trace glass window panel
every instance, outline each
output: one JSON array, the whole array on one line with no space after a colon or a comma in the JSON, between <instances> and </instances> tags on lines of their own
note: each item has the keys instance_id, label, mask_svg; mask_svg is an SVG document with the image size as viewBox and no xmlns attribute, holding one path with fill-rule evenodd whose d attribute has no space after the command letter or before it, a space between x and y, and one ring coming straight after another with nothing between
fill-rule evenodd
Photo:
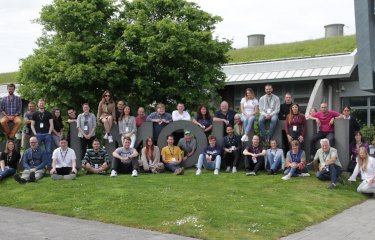
<instances>
[{"instance_id":1,"label":"glass window panel","mask_svg":"<svg viewBox=\"0 0 375 240\"><path fill-rule=\"evenodd\" d=\"M366 125L367 125L367 110L365 109L352 109L351 116L353 116L358 122L361 126ZM375 111L374 113L374 118L375 116Z\"/></svg>"},{"instance_id":2,"label":"glass window panel","mask_svg":"<svg viewBox=\"0 0 375 240\"><path fill-rule=\"evenodd\" d=\"M353 97L349 98L343 98L343 101L342 99L343 106L347 106L347 105L351 107L359 106L363 106L367 107L367 97Z\"/></svg>"},{"instance_id":3,"label":"glass window panel","mask_svg":"<svg viewBox=\"0 0 375 240\"><path fill-rule=\"evenodd\" d=\"M375 96L371 96L373 97L370 97L371 106L375 106Z\"/></svg>"},{"instance_id":4,"label":"glass window panel","mask_svg":"<svg viewBox=\"0 0 375 240\"><path fill-rule=\"evenodd\" d=\"M370 112L370 123L373 125L375 125L375 109L371 109Z\"/></svg>"}]
</instances>

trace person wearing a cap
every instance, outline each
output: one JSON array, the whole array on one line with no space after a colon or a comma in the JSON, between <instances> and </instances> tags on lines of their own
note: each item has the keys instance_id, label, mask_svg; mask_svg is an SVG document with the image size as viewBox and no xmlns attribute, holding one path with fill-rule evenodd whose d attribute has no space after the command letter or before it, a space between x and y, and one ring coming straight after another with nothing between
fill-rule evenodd
<instances>
[{"instance_id":1,"label":"person wearing a cap","mask_svg":"<svg viewBox=\"0 0 375 240\"><path fill-rule=\"evenodd\" d=\"M183 161L193 155L196 149L197 144L196 140L193 136L190 130L185 130L184 133L184 137L179 140L178 145L183 151L184 152Z\"/></svg>"}]
</instances>

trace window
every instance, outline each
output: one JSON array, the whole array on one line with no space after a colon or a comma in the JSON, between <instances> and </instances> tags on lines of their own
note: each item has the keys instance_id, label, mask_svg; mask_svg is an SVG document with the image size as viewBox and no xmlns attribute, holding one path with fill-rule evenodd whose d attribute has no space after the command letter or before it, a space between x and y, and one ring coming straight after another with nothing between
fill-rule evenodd
<instances>
[{"instance_id":1,"label":"window","mask_svg":"<svg viewBox=\"0 0 375 240\"><path fill-rule=\"evenodd\" d=\"M342 98L342 107L345 106L350 106L352 110L352 116L357 119L357 120L360 124L361 125L365 125L369 126L371 124L375 124L375 96L369 97L363 96L365 97L360 97Z\"/></svg>"}]
</instances>

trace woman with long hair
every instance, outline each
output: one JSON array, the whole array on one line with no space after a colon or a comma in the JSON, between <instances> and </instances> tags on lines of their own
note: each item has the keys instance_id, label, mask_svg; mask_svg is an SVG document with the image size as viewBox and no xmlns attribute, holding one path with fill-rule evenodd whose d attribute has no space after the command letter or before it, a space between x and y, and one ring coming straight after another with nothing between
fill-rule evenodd
<instances>
[{"instance_id":1,"label":"woman with long hair","mask_svg":"<svg viewBox=\"0 0 375 240\"><path fill-rule=\"evenodd\" d=\"M200 105L198 109L196 117L191 121L195 124L202 128L206 135L206 136L210 135L213 125L213 120L208 109L206 105Z\"/></svg>"},{"instance_id":2,"label":"woman with long hair","mask_svg":"<svg viewBox=\"0 0 375 240\"><path fill-rule=\"evenodd\" d=\"M240 104L241 116L241 121L243 122L244 126L244 134L242 138L240 139L243 141L249 141L249 136L252 130L254 121L255 121L255 115L258 111L258 105L259 105L258 101L255 97L255 93L254 92L251 88L247 88L245 91L245 95L241 100Z\"/></svg>"},{"instance_id":3,"label":"woman with long hair","mask_svg":"<svg viewBox=\"0 0 375 240\"><path fill-rule=\"evenodd\" d=\"M160 160L160 151L158 147L159 146L154 145L152 137L148 137L146 140L146 146L142 148L141 153L141 160L143 168L145 172L159 173L163 171L164 171L164 165Z\"/></svg>"},{"instance_id":4,"label":"woman with long hair","mask_svg":"<svg viewBox=\"0 0 375 240\"><path fill-rule=\"evenodd\" d=\"M369 146L369 145L364 138L361 132L360 131L356 131L354 134L354 140L351 142L350 147L350 157L351 155L350 161L348 165L348 172L353 172L354 169L357 163L357 157L360 147L365 147L367 150L368 152Z\"/></svg>"},{"instance_id":5,"label":"woman with long hair","mask_svg":"<svg viewBox=\"0 0 375 240\"><path fill-rule=\"evenodd\" d=\"M375 193L375 159L372 157L368 155L368 151L367 148L362 146L359 149L357 160L357 163L352 175L351 176L348 180L349 181L356 181L356 178L359 172L361 173L362 183L358 186L357 191L363 193Z\"/></svg>"},{"instance_id":6,"label":"woman with long hair","mask_svg":"<svg viewBox=\"0 0 375 240\"><path fill-rule=\"evenodd\" d=\"M294 103L293 103L290 108L290 112L287 116L285 123L285 132L286 132L289 143L290 143L294 140L296 140L300 143L304 142L304 138L306 130L306 119L304 115L300 112L300 108L298 104Z\"/></svg>"},{"instance_id":7,"label":"woman with long hair","mask_svg":"<svg viewBox=\"0 0 375 240\"><path fill-rule=\"evenodd\" d=\"M104 139L108 139L108 142L111 143L113 142L113 138L110 133L112 125L116 118L115 114L116 114L115 104L113 99L113 95L110 93L111 92L107 90L103 92L101 100L99 103L98 109L97 116L98 121L103 124L105 132Z\"/></svg>"},{"instance_id":8,"label":"woman with long hair","mask_svg":"<svg viewBox=\"0 0 375 240\"><path fill-rule=\"evenodd\" d=\"M52 137L56 147L59 147L60 145L60 139L62 138L63 132L63 126L64 128L63 121L61 115L60 109L56 107L54 107L52 111L53 125L52 133Z\"/></svg>"},{"instance_id":9,"label":"woman with long hair","mask_svg":"<svg viewBox=\"0 0 375 240\"><path fill-rule=\"evenodd\" d=\"M134 116L130 116L131 110L130 106L126 105L125 106L123 112L120 117L119 120L118 124L119 128L119 131L121 135L121 142L123 142L124 137L129 137L131 138L131 142L130 147L133 148L136 141L136 136L137 130L136 125L136 121Z\"/></svg>"},{"instance_id":10,"label":"woman with long hair","mask_svg":"<svg viewBox=\"0 0 375 240\"><path fill-rule=\"evenodd\" d=\"M11 176L15 174L17 170L17 165L20 159L20 153L17 152L15 148L15 144L13 140L8 140L6 144L4 152L1 153L0 158L0 181L1 181L5 178Z\"/></svg>"}]
</instances>

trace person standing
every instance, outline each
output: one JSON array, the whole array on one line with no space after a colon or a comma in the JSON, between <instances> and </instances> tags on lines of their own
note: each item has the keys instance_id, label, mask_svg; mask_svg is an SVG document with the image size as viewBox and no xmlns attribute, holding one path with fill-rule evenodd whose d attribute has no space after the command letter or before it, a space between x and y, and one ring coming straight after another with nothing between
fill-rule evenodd
<instances>
[{"instance_id":1,"label":"person standing","mask_svg":"<svg viewBox=\"0 0 375 240\"><path fill-rule=\"evenodd\" d=\"M38 144L40 147L44 141L45 150L47 157L46 165L49 170L51 167L51 161L52 157L51 150L52 137L51 134L53 130L53 119L52 115L49 111L45 110L45 103L44 99L39 99L38 104L38 106L39 110L34 113L32 117L31 126L32 131L34 135L37 139L38 140Z\"/></svg>"},{"instance_id":2,"label":"person standing","mask_svg":"<svg viewBox=\"0 0 375 240\"><path fill-rule=\"evenodd\" d=\"M3 116L0 121L2 127L4 132L8 139L13 139L14 141L15 136L19 129L21 125L22 121L21 117L22 107L22 102L20 97L15 95L14 93L15 89L15 85L11 83L7 85L7 87L8 95L3 97L2 100L0 107L1 108L1 112ZM10 128L8 124L9 123L12 122L14 127Z\"/></svg>"},{"instance_id":3,"label":"person standing","mask_svg":"<svg viewBox=\"0 0 375 240\"><path fill-rule=\"evenodd\" d=\"M60 144L60 140L62 137L64 125L63 126L63 121L61 115L60 109L56 107L52 110L53 123L52 138L57 148Z\"/></svg>"},{"instance_id":4,"label":"person standing","mask_svg":"<svg viewBox=\"0 0 375 240\"><path fill-rule=\"evenodd\" d=\"M52 179L57 180L64 179L68 180L72 180L76 178L77 171L76 164L76 155L73 149L69 148L68 146L68 142L66 138L62 137L59 142L60 147L55 149L52 156L52 168L50 172L51 176Z\"/></svg>"},{"instance_id":5,"label":"person standing","mask_svg":"<svg viewBox=\"0 0 375 240\"><path fill-rule=\"evenodd\" d=\"M119 119L118 123L119 131L119 132L121 136L121 141L123 142L124 137L128 137L131 139L131 143L130 148L134 148L134 147L136 140L136 132L137 134L136 122L135 117L130 115L131 111L130 106L126 105L123 109L123 113Z\"/></svg>"},{"instance_id":6,"label":"person standing","mask_svg":"<svg viewBox=\"0 0 375 240\"><path fill-rule=\"evenodd\" d=\"M24 123L25 123L22 134L21 146L25 149L27 149L29 146L29 140L32 135L33 137L33 134L31 128L31 123L32 117L35 112L35 103L33 102L29 102L28 105L28 111L24 113Z\"/></svg>"},{"instance_id":7,"label":"person standing","mask_svg":"<svg viewBox=\"0 0 375 240\"><path fill-rule=\"evenodd\" d=\"M175 121L183 120L190 121L191 119L191 118L190 114L186 111L184 111L185 108L183 103L178 103L177 106L177 110L174 110L172 113L172 120Z\"/></svg>"},{"instance_id":8,"label":"person standing","mask_svg":"<svg viewBox=\"0 0 375 240\"><path fill-rule=\"evenodd\" d=\"M165 112L165 105L161 103L158 103L156 107L156 112L151 113L147 118L147 122L152 122L153 124L153 137L154 141L157 141L157 139L160 133L164 127L168 124L173 121L170 113Z\"/></svg>"},{"instance_id":9,"label":"person standing","mask_svg":"<svg viewBox=\"0 0 375 240\"><path fill-rule=\"evenodd\" d=\"M123 100L119 100L117 103L116 118L117 123L122 116L124 111L125 104Z\"/></svg>"},{"instance_id":10,"label":"person standing","mask_svg":"<svg viewBox=\"0 0 375 240\"><path fill-rule=\"evenodd\" d=\"M145 115L145 109L143 107L139 107L137 111L136 122L136 127L139 128L145 121L146 123L147 117Z\"/></svg>"},{"instance_id":11,"label":"person standing","mask_svg":"<svg viewBox=\"0 0 375 240\"><path fill-rule=\"evenodd\" d=\"M209 136L212 130L213 126L212 124L213 122L212 118L208 109L206 105L200 105L198 108L197 112L196 117L192 119L192 122L198 126L203 130L207 137Z\"/></svg>"},{"instance_id":12,"label":"person standing","mask_svg":"<svg viewBox=\"0 0 375 240\"><path fill-rule=\"evenodd\" d=\"M223 122L224 124L224 128L223 130L226 134L225 128L226 126L230 124L230 125L234 126L234 117L237 112L231 109L229 109L229 105L228 102L224 101L222 101L220 105L220 110L217 111L213 119L214 122Z\"/></svg>"},{"instance_id":13,"label":"person standing","mask_svg":"<svg viewBox=\"0 0 375 240\"><path fill-rule=\"evenodd\" d=\"M259 121L259 125L261 132L262 140L264 143L269 142L269 140L273 138L274 133L278 120L278 115L280 108L280 102L279 97L273 94L272 95L273 90L272 85L268 84L265 87L265 92L266 94L260 98L259 103L259 108L260 114ZM266 127L265 125L268 120L270 123L268 134L268 136L267 137L266 131Z\"/></svg>"},{"instance_id":14,"label":"person standing","mask_svg":"<svg viewBox=\"0 0 375 240\"><path fill-rule=\"evenodd\" d=\"M94 114L90 113L90 108L88 103L85 103L82 105L83 113L79 114L77 120L78 136L80 140L81 146L81 159L83 159L86 153L87 149L91 147L95 138L96 122L96 118Z\"/></svg>"},{"instance_id":15,"label":"person standing","mask_svg":"<svg viewBox=\"0 0 375 240\"><path fill-rule=\"evenodd\" d=\"M77 118L76 111L74 107L68 107L68 112L67 110L68 116L68 120L67 118L68 126L68 131L67 136L68 142L68 146L70 146L72 140L71 137L71 123L75 123L77 122Z\"/></svg>"}]
</instances>

